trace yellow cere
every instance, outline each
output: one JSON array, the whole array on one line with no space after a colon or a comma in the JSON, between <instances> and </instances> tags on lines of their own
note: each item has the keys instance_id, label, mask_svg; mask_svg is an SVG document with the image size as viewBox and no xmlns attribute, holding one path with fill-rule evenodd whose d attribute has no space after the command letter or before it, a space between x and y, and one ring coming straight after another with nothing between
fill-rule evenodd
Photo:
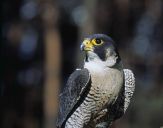
<instances>
[{"instance_id":1,"label":"yellow cere","mask_svg":"<svg viewBox=\"0 0 163 128\"><path fill-rule=\"evenodd\" d=\"M93 51L93 45L91 41L87 39L86 39L83 41L84 47L85 45L84 50L87 51Z\"/></svg>"}]
</instances>

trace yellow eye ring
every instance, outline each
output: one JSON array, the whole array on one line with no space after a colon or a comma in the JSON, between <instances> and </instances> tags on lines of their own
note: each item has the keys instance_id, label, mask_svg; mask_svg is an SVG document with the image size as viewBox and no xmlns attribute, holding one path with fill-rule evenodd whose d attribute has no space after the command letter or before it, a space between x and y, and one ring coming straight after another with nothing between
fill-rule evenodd
<instances>
[{"instance_id":1,"label":"yellow eye ring","mask_svg":"<svg viewBox=\"0 0 163 128\"><path fill-rule=\"evenodd\" d=\"M97 38L92 40L93 45L102 45L103 43L103 41L101 39Z\"/></svg>"}]
</instances>

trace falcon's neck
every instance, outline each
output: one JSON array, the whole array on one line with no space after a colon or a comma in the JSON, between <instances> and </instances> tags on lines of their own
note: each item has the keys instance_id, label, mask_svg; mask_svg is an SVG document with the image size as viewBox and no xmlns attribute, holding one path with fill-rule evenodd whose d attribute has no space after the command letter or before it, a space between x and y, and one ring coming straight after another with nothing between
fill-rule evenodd
<instances>
[{"instance_id":1,"label":"falcon's neck","mask_svg":"<svg viewBox=\"0 0 163 128\"><path fill-rule=\"evenodd\" d=\"M94 72L98 73L108 70L114 70L114 69L118 70L122 70L122 66L123 67L121 62L118 63L110 67L111 66L107 66L110 64L110 61L108 65L108 61L103 61L96 59L98 60L95 59L91 61L86 61L84 64L84 68L87 68L90 72Z\"/></svg>"},{"instance_id":2,"label":"falcon's neck","mask_svg":"<svg viewBox=\"0 0 163 128\"><path fill-rule=\"evenodd\" d=\"M92 88L95 88L95 90L99 89L99 92L104 93L105 93L108 98L109 96L108 102L112 102L116 97L121 89L121 88L123 84L123 70L121 66L120 65L117 69L117 65L113 67L109 67L103 63L102 62L104 61L88 61L90 62L85 62L84 68L87 68L89 71L91 75L91 83Z\"/></svg>"}]
</instances>

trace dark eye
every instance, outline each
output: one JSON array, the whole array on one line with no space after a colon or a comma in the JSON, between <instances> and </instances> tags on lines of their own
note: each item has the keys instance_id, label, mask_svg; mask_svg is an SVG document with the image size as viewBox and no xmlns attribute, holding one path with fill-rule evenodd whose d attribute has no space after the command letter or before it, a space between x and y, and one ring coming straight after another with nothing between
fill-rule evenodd
<instances>
[{"instance_id":1,"label":"dark eye","mask_svg":"<svg viewBox=\"0 0 163 128\"><path fill-rule=\"evenodd\" d=\"M102 45L103 43L103 41L101 39L97 38L96 38L92 40L92 44L96 46L97 45Z\"/></svg>"},{"instance_id":2,"label":"dark eye","mask_svg":"<svg viewBox=\"0 0 163 128\"><path fill-rule=\"evenodd\" d=\"M101 44L102 43L101 39L97 38L96 40L96 44Z\"/></svg>"}]
</instances>

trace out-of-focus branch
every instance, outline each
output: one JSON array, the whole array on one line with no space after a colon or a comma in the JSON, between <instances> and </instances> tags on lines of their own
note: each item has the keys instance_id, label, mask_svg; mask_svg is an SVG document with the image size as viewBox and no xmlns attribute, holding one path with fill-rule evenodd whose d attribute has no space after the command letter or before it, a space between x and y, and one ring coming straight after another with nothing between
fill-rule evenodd
<instances>
[{"instance_id":1,"label":"out-of-focus branch","mask_svg":"<svg viewBox=\"0 0 163 128\"><path fill-rule=\"evenodd\" d=\"M44 32L45 52L45 76L44 95L44 128L55 128L55 122L58 109L58 96L60 81L60 61L61 57L60 52L60 38L57 27L58 16L58 12L56 4L55 4L50 0L43 2L42 19L43 20Z\"/></svg>"}]
</instances>

